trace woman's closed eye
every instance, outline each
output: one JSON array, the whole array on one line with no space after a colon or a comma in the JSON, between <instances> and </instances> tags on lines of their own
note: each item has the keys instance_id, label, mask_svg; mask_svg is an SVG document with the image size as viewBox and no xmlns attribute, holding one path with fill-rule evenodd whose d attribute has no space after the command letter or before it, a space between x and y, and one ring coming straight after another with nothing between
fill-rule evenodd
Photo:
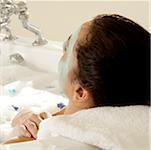
<instances>
[{"instance_id":1,"label":"woman's closed eye","mask_svg":"<svg viewBox=\"0 0 151 150\"><path fill-rule=\"evenodd\" d=\"M70 35L68 39L68 40L63 43L63 51L66 52L67 50L68 45L69 47L69 42L72 35Z\"/></svg>"}]
</instances>

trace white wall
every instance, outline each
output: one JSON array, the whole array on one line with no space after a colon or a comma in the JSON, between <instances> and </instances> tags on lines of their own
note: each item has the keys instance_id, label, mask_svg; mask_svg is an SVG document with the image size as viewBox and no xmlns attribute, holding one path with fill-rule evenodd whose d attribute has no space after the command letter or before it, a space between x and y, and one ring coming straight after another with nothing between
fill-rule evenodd
<instances>
[{"instance_id":1,"label":"white wall","mask_svg":"<svg viewBox=\"0 0 151 150\"><path fill-rule=\"evenodd\" d=\"M141 25L146 29L149 30L149 6L148 1L113 1L86 1L77 1L73 2L69 1L50 1L52 0L46 1L39 1L33 0L35 1L29 1L27 0L28 9L29 9L30 18L30 22L37 26L41 29L45 36L47 38L51 40L56 40L60 41L64 40L74 31L77 26L81 24L85 21L90 19L95 16L99 14L106 13L116 13L127 17L130 18L135 21ZM21 24L17 18L15 16L11 24L13 29L14 33L19 35L33 37L33 36L34 35L22 28Z\"/></svg>"}]
</instances>

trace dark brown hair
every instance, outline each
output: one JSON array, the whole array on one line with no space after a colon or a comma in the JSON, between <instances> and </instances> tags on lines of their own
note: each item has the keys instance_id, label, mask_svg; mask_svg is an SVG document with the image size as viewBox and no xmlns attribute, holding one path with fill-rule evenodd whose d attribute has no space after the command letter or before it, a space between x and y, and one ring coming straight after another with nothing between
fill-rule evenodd
<instances>
[{"instance_id":1,"label":"dark brown hair","mask_svg":"<svg viewBox=\"0 0 151 150\"><path fill-rule=\"evenodd\" d=\"M79 42L76 49L77 53L78 66L77 73L77 78L82 87L86 89L91 92L96 105L97 106L115 106L138 105L149 105L150 97L150 91L149 87L150 77L150 33L137 24L130 20L124 17L117 15L99 15L93 19L89 31L89 35L92 37L87 39L86 43L83 44Z\"/></svg>"}]
</instances>

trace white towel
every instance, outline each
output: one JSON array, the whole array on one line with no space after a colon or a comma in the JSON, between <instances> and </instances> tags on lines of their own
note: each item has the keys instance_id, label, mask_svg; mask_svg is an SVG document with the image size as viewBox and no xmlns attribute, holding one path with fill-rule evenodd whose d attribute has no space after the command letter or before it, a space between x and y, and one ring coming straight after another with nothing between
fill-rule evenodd
<instances>
[{"instance_id":1,"label":"white towel","mask_svg":"<svg viewBox=\"0 0 151 150\"><path fill-rule=\"evenodd\" d=\"M127 106L125 107L100 107L84 110L71 115L65 115L53 117L43 121L40 125L40 129L38 133L38 139L48 138L54 134L66 137L82 142L93 145L106 150L149 150L149 111L150 107L146 106Z\"/></svg>"}]
</instances>

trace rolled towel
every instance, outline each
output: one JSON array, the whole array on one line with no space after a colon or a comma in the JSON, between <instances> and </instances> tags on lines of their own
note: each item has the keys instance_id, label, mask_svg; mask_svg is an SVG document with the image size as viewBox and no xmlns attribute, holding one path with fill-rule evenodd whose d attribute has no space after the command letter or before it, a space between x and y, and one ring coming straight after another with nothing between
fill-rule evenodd
<instances>
[{"instance_id":1,"label":"rolled towel","mask_svg":"<svg viewBox=\"0 0 151 150\"><path fill-rule=\"evenodd\" d=\"M127 106L123 107L98 107L80 111L74 114L70 115L55 116L45 120L40 124L40 128L38 134L38 139L48 138L54 135L58 135L66 137L85 143L93 145L106 150L149 150L149 111L150 107L146 106Z\"/></svg>"}]
</instances>

